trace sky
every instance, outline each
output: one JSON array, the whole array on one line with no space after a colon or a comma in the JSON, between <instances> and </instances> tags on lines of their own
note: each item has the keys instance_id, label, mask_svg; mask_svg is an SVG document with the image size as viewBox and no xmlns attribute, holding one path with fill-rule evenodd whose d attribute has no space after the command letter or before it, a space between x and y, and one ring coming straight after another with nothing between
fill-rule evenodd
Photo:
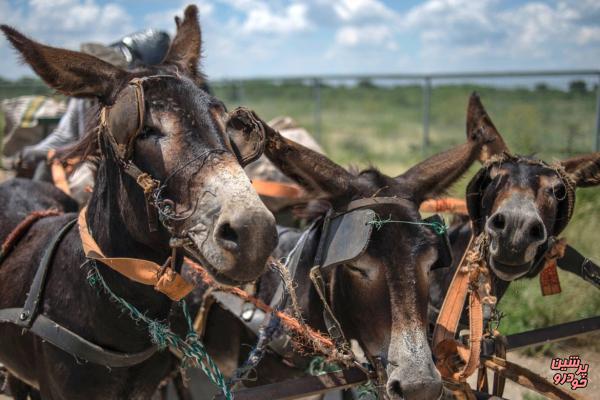
<instances>
[{"instance_id":1,"label":"sky","mask_svg":"<svg viewBox=\"0 0 600 400\"><path fill-rule=\"evenodd\" d=\"M246 77L333 74L406 73L583 68L600 69L600 0L541 0L531 1L509 0L427 0L423 1L351 0L202 0L195 2L199 7L203 41L201 69L212 79ZM188 1L145 0L141 1L107 0L0 0L0 23L12 25L29 36L47 44L75 49L83 42L110 43L129 33L149 27L175 32L174 15L181 15ZM34 75L28 67L20 64L5 38L0 38L0 75L11 79Z\"/></svg>"}]
</instances>

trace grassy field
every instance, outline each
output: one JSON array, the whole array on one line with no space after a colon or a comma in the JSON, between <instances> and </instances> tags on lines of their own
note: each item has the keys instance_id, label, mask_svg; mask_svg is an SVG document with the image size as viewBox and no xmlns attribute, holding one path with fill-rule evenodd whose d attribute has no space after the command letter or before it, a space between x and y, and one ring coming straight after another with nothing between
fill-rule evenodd
<instances>
[{"instance_id":1,"label":"grassy field","mask_svg":"<svg viewBox=\"0 0 600 400\"><path fill-rule=\"evenodd\" d=\"M372 164L389 174L395 175L429 155L464 141L467 98L471 92L478 91L492 118L514 153L537 154L548 161L592 151L595 108L595 91L564 91L542 87L535 89L461 85L435 86L432 94L431 119L431 146L422 151L422 92L419 86L378 87L368 83L353 87L325 86L321 89L321 109L322 134L317 138L329 156L342 165L352 164L362 167ZM506 315L500 329L506 334L600 314L600 297L597 290L590 285L566 273L560 273L563 293L542 299L537 279L514 282L500 306ZM215 94L231 109L240 104L253 108L266 120L280 115L290 115L310 131L315 132L314 116L313 89L300 83L280 85L248 82L239 90L232 86L214 85ZM569 242L590 258L600 261L600 248L597 237L600 226L600 189L579 189L575 214L569 227L564 234ZM476 165L451 191L452 195L463 196L466 184L477 169ZM12 90L9 95L25 94ZM0 98L9 97L0 90ZM0 114L0 133L3 122Z\"/></svg>"}]
</instances>

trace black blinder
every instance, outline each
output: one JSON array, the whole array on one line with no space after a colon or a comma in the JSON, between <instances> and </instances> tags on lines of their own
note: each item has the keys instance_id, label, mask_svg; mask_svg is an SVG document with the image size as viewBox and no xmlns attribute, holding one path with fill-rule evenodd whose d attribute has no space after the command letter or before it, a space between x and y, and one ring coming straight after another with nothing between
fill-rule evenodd
<instances>
[{"instance_id":1,"label":"black blinder","mask_svg":"<svg viewBox=\"0 0 600 400\"><path fill-rule=\"evenodd\" d=\"M118 147L119 156L123 159L129 159L133 146L133 142L137 134L141 128L141 117L140 113L142 105L138 103L139 101L136 86L130 84L122 90L121 94L115 104L109 109L108 116L108 125L110 134L112 135Z\"/></svg>"},{"instance_id":2,"label":"black blinder","mask_svg":"<svg viewBox=\"0 0 600 400\"><path fill-rule=\"evenodd\" d=\"M372 231L373 227L371 223L376 217L376 213L370 209L357 209L338 216L330 220L323 248L324 259L321 266L324 268L331 267L342 263L351 262L359 258L366 251Z\"/></svg>"},{"instance_id":3,"label":"black blinder","mask_svg":"<svg viewBox=\"0 0 600 400\"><path fill-rule=\"evenodd\" d=\"M438 257L429 270L433 270L441 268L449 267L452 265L453 259L452 249L450 243L449 237L446 229L444 229L442 234L437 231L433 231L436 235L437 243L437 251ZM439 226L445 226L445 222L441 216L437 214L434 214L429 217L424 219L423 221L431 224L435 224ZM432 225L427 225L430 227Z\"/></svg>"}]
</instances>

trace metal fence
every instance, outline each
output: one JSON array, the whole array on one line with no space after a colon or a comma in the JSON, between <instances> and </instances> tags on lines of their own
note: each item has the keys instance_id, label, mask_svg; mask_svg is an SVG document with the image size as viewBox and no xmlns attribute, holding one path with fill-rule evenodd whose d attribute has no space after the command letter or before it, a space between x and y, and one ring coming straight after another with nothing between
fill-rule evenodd
<instances>
[{"instance_id":1,"label":"metal fence","mask_svg":"<svg viewBox=\"0 0 600 400\"><path fill-rule=\"evenodd\" d=\"M591 123L585 123L585 129L593 139L593 147L596 151L600 151L600 70L550 70L544 71L473 72L455 73L420 74L367 74L345 75L297 76L242 79L224 79L212 81L211 84L216 88L227 88L234 91L231 97L237 100L238 104L246 104L245 88L250 85L265 84L284 84L299 83L311 91L306 93L307 99L312 105L312 131L318 139L323 139L323 89L333 82L353 82L376 81L380 83L392 85L399 82L411 83L421 88L422 103L420 107L422 130L421 147L424 152L432 143L431 132L432 108L435 104L432 93L436 85L477 80L489 84L504 80L511 79L517 82L529 80L545 80L557 78L585 79L592 82L595 92L595 121ZM52 93L48 88L33 80L22 85L6 85L0 84L0 99L23 94L48 94ZM247 105L253 106L251 102Z\"/></svg>"},{"instance_id":2,"label":"metal fence","mask_svg":"<svg viewBox=\"0 0 600 400\"><path fill-rule=\"evenodd\" d=\"M356 82L365 81L404 81L419 82L422 89L422 146L425 150L430 144L430 129L432 98L432 89L436 82L447 82L471 80L484 80L488 82L503 79L517 79L528 78L532 79L563 78L590 78L595 85L596 96L595 121L593 131L589 133L593 138L594 147L595 151L600 151L600 70L593 70L562 70L528 71L482 72L415 74L373 74L302 76L272 77L215 81L216 85L232 85L238 92L237 97L243 98L244 85L255 82L272 83L301 82L312 86L314 109L314 134L320 138L322 134L322 104L321 89L324 82L339 81L352 81Z\"/></svg>"}]
</instances>

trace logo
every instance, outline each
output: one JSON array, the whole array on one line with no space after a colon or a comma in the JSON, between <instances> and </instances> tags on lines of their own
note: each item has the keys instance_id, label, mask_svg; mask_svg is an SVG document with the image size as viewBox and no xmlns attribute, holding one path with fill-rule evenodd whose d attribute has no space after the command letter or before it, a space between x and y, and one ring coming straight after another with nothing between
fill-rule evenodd
<instances>
[{"instance_id":1,"label":"logo","mask_svg":"<svg viewBox=\"0 0 600 400\"><path fill-rule=\"evenodd\" d=\"M551 370L556 371L561 371L554 374L553 381L555 385L561 385L570 384L572 390L574 390L587 387L588 382L587 378L588 374L589 364L582 363L580 357L575 355L572 355L565 359L557 358L553 358L551 362ZM572 372L568 370L574 370Z\"/></svg>"}]
</instances>

